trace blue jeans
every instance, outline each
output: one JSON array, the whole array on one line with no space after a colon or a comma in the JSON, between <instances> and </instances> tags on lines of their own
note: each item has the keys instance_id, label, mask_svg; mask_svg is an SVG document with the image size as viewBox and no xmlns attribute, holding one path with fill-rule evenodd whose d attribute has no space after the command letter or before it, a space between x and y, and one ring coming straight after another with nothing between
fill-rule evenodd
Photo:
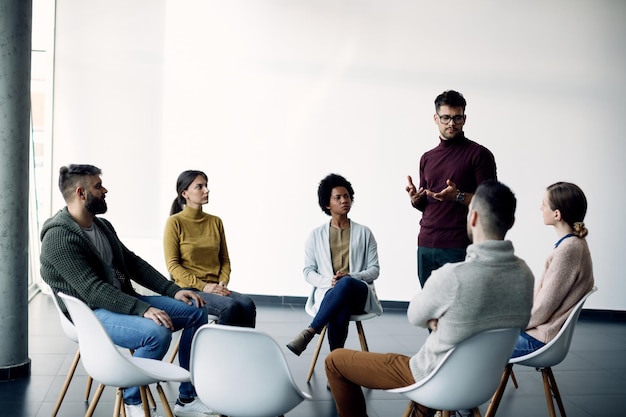
<instances>
[{"instance_id":1,"label":"blue jeans","mask_svg":"<svg viewBox=\"0 0 626 417\"><path fill-rule=\"evenodd\" d=\"M430 248L418 246L417 253L417 263L418 277L422 288L433 271L448 263L455 263L465 260L466 254L466 248L440 249L442 248Z\"/></svg>"},{"instance_id":2,"label":"blue jeans","mask_svg":"<svg viewBox=\"0 0 626 417\"><path fill-rule=\"evenodd\" d=\"M249 296L232 291L230 295L226 296L198 291L199 290L191 289L198 293L206 302L205 307L209 315L214 315L218 317L218 324L254 328L256 320L256 307L254 302Z\"/></svg>"},{"instance_id":3,"label":"blue jeans","mask_svg":"<svg viewBox=\"0 0 626 417\"><path fill-rule=\"evenodd\" d=\"M164 357L170 345L172 337L172 331L156 323L150 319L135 315L114 313L104 309L95 309L95 313L115 345L134 350L134 356L160 360ZM174 331L183 329L180 342L179 353L180 366L188 370L189 368L191 344L194 334L199 327L207 323L207 314L205 309L189 305L183 302L167 296L140 296L136 297L152 306L166 312L170 317L174 325ZM136 405L141 403L139 387L129 387L124 390L124 403L131 405ZM193 398L197 395L191 382L180 383L179 396L184 399Z\"/></svg>"},{"instance_id":4,"label":"blue jeans","mask_svg":"<svg viewBox=\"0 0 626 417\"><path fill-rule=\"evenodd\" d=\"M546 344L536 339L529 335L525 332L521 332L513 352L511 356L513 358L526 355L531 353L539 349Z\"/></svg>"},{"instance_id":5,"label":"blue jeans","mask_svg":"<svg viewBox=\"0 0 626 417\"><path fill-rule=\"evenodd\" d=\"M360 280L347 276L338 280L334 287L327 291L320 305L319 309L310 326L318 334L326 324L327 327L328 339L331 351L344 346L347 337L349 320L351 315L364 313L363 311L369 290L367 284Z\"/></svg>"}]
</instances>

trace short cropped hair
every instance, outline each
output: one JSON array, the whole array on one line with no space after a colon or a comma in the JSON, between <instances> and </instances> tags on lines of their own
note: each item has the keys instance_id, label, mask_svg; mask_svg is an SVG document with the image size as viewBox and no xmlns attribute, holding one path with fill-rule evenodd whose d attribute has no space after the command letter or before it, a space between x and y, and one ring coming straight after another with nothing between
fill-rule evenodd
<instances>
[{"instance_id":1,"label":"short cropped hair","mask_svg":"<svg viewBox=\"0 0 626 417\"><path fill-rule=\"evenodd\" d=\"M59 178L58 185L63 197L66 202L70 201L76 188L80 186L86 186L85 179L90 176L99 175L102 173L101 169L92 165L84 164L71 164L68 166L62 166L59 171Z\"/></svg>"},{"instance_id":2,"label":"short cropped hair","mask_svg":"<svg viewBox=\"0 0 626 417\"><path fill-rule=\"evenodd\" d=\"M330 205L330 201L333 188L338 187L346 187L352 201L354 201L354 191L350 182L340 175L332 173L320 181L318 189L318 202L320 207L324 213L330 216L331 215L330 211L327 207Z\"/></svg>"},{"instance_id":3,"label":"short cropped hair","mask_svg":"<svg viewBox=\"0 0 626 417\"><path fill-rule=\"evenodd\" d=\"M513 225L515 220L516 198L513 192L505 185L495 180L489 180L482 183L478 186L472 199L472 206L479 214L484 231L487 235L497 237L503 239L507 232Z\"/></svg>"},{"instance_id":4,"label":"short cropped hair","mask_svg":"<svg viewBox=\"0 0 626 417\"><path fill-rule=\"evenodd\" d=\"M456 91L452 90L447 90L437 96L434 102L436 112L438 113L441 106L457 107L461 107L465 113L466 101L462 94Z\"/></svg>"}]
</instances>

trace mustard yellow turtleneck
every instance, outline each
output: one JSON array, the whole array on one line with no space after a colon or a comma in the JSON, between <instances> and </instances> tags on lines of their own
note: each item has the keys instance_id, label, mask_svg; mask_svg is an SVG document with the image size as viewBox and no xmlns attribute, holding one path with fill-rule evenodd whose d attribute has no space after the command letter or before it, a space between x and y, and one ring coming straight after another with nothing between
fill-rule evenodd
<instances>
[{"instance_id":1,"label":"mustard yellow turtleneck","mask_svg":"<svg viewBox=\"0 0 626 417\"><path fill-rule=\"evenodd\" d=\"M174 281L181 287L202 290L206 283L214 283L223 282L228 284L231 270L230 263L222 221L219 217L205 213L200 209L185 207L182 211L169 217L166 222L163 241L166 266Z\"/></svg>"}]
</instances>

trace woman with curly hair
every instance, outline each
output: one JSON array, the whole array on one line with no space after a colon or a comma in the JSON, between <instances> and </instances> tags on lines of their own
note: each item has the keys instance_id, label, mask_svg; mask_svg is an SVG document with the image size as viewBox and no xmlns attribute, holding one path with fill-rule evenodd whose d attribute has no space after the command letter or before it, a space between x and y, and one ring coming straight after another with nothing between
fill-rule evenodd
<instances>
[{"instance_id":1,"label":"woman with curly hair","mask_svg":"<svg viewBox=\"0 0 626 417\"><path fill-rule=\"evenodd\" d=\"M354 198L354 191L349 181L337 174L330 174L321 180L318 189L318 202L322 211L330 217L330 221L323 224L312 231L305 244L305 264L303 272L305 280L314 286L313 298L316 315L310 325L296 336L287 346L295 354L299 356L314 336L327 326L330 351L344 346L347 337L350 315L368 313L382 314L382 308L375 292L373 281L379 277L379 267L376 241L370 229L347 218Z\"/></svg>"}]
</instances>

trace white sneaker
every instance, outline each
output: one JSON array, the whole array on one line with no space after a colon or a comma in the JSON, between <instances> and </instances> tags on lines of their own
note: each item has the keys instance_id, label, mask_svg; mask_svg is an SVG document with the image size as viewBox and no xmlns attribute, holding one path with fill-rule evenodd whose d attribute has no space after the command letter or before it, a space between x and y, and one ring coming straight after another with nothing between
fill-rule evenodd
<instances>
[{"instance_id":1,"label":"white sneaker","mask_svg":"<svg viewBox=\"0 0 626 417\"><path fill-rule=\"evenodd\" d=\"M140 404L136 405L132 405L124 404L125 409L127 417L143 417L145 416L143 406ZM149 413L150 417L163 417L158 414L157 415L156 411L151 408Z\"/></svg>"},{"instance_id":2,"label":"white sneaker","mask_svg":"<svg viewBox=\"0 0 626 417\"><path fill-rule=\"evenodd\" d=\"M220 417L219 413L212 410L208 407L197 397L190 403L182 403L178 398L174 407L174 414L178 417Z\"/></svg>"}]
</instances>

